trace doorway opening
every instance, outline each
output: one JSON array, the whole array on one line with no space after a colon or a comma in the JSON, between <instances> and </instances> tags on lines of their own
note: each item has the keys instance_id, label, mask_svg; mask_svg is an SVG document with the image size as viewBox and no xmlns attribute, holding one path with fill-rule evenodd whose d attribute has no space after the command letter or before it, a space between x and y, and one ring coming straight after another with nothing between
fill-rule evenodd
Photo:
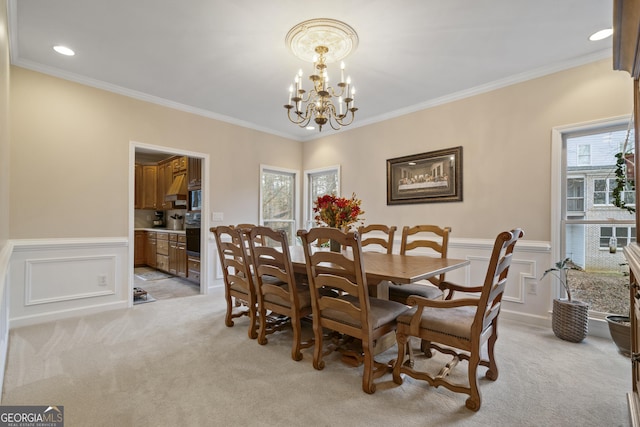
<instances>
[{"instance_id":1,"label":"doorway opening","mask_svg":"<svg viewBox=\"0 0 640 427\"><path fill-rule=\"evenodd\" d=\"M207 293L207 240L203 236L208 228L208 220L201 215L208 205L206 186L208 182L208 154L132 142L130 144L130 177L129 230L131 246L130 251L130 305Z\"/></svg>"}]
</instances>

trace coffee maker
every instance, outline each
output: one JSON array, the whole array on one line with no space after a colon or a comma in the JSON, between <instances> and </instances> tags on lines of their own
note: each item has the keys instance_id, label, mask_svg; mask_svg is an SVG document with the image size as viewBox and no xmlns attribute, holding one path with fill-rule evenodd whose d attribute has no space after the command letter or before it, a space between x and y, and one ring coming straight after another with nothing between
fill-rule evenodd
<instances>
[{"instance_id":1,"label":"coffee maker","mask_svg":"<svg viewBox=\"0 0 640 427\"><path fill-rule=\"evenodd\" d=\"M164 227L165 225L164 215L164 211L155 211L155 218L153 221L153 227L156 228Z\"/></svg>"}]
</instances>

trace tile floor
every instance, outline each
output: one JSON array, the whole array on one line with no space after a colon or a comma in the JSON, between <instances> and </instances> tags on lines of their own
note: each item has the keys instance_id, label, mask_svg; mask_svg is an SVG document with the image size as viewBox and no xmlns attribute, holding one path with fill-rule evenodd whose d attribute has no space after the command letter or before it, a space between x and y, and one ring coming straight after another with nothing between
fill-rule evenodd
<instances>
[{"instance_id":1,"label":"tile floor","mask_svg":"<svg viewBox=\"0 0 640 427\"><path fill-rule=\"evenodd\" d=\"M181 277L173 276L166 278L146 281L139 278L135 274L150 271L154 269L147 267L136 267L134 271L134 287L138 287L143 289L148 292L151 296L157 300L176 298L196 295L200 294L200 289L199 285Z\"/></svg>"}]
</instances>

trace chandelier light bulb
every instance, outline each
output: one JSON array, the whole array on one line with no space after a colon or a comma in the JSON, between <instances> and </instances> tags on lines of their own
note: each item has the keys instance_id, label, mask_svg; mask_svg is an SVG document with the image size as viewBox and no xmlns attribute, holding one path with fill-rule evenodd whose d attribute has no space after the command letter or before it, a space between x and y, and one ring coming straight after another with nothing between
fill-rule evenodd
<instances>
[{"instance_id":1,"label":"chandelier light bulb","mask_svg":"<svg viewBox=\"0 0 640 427\"><path fill-rule=\"evenodd\" d=\"M311 84L311 88L302 88L302 69L297 73L290 89L289 100L285 106L289 120L300 127L306 128L315 122L321 132L324 125L329 125L332 129L337 130L352 123L357 109L353 104L355 89L351 86L351 78L347 77L345 84L345 62L340 60L345 57L357 46L358 37L354 29L342 22L330 19L313 19L294 26L289 32L285 40L292 53L297 57L305 61L312 62L314 68L306 81ZM329 68L335 63L340 67L339 81L330 86Z\"/></svg>"}]
</instances>

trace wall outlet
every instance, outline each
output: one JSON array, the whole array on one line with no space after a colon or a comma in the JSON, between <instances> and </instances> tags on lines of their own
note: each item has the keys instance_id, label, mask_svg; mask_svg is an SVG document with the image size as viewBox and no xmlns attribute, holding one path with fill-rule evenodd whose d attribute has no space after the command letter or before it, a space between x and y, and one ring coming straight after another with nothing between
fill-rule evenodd
<instances>
[{"instance_id":1,"label":"wall outlet","mask_svg":"<svg viewBox=\"0 0 640 427\"><path fill-rule=\"evenodd\" d=\"M529 282L527 285L527 293L532 295L536 295L537 293L538 283L536 282Z\"/></svg>"},{"instance_id":2,"label":"wall outlet","mask_svg":"<svg viewBox=\"0 0 640 427\"><path fill-rule=\"evenodd\" d=\"M108 285L107 280L107 276L105 275L98 275L98 286L106 286Z\"/></svg>"}]
</instances>

